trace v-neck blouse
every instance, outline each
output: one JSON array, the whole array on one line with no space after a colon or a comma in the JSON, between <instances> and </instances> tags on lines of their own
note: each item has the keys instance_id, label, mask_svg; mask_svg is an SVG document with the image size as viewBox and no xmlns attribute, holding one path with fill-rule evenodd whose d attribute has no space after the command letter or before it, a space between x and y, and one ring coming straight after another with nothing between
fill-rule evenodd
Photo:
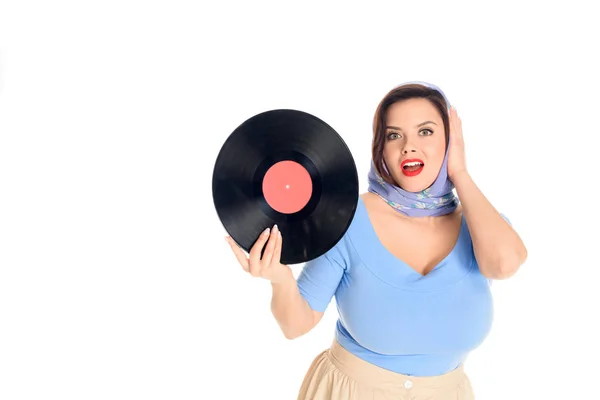
<instances>
[{"instance_id":1,"label":"v-neck blouse","mask_svg":"<svg viewBox=\"0 0 600 400\"><path fill-rule=\"evenodd\" d=\"M386 369L407 375L422 376L440 375L452 371L463 363L469 353L481 344L491 329L493 313L492 299L488 279L481 274L474 255L470 234L463 216L458 238L450 253L426 275L420 274L386 249L379 239L372 225L363 200L359 197L355 215L346 233L334 247L322 256L305 264L297 280L300 292L313 310L324 311L335 295L339 317L336 326L335 337L342 346L360 358Z\"/></svg>"}]
</instances>

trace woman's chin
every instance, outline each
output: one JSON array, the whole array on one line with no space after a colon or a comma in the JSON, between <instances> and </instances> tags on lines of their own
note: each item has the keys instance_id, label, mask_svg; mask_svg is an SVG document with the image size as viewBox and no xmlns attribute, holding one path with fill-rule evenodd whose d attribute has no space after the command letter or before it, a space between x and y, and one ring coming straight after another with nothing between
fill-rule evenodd
<instances>
[{"instance_id":1,"label":"woman's chin","mask_svg":"<svg viewBox=\"0 0 600 400\"><path fill-rule=\"evenodd\" d=\"M413 177L414 178L408 178L404 177L404 179L400 180L396 180L399 184L398 186L402 189L407 192L414 193L418 193L423 191L433 185L434 181L430 182L427 182L422 179L417 180Z\"/></svg>"}]
</instances>

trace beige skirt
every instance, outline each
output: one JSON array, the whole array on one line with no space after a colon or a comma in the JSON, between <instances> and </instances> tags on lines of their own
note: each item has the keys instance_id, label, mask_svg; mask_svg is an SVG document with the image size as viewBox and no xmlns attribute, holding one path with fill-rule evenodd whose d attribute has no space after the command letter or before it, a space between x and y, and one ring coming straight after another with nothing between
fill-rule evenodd
<instances>
[{"instance_id":1,"label":"beige skirt","mask_svg":"<svg viewBox=\"0 0 600 400\"><path fill-rule=\"evenodd\" d=\"M397 373L385 369L360 359L345 349L335 340L331 347L318 355L309 368L299 391L298 400L439 400L474 400L474 394L470 381L462 366L444 375L425 377L410 376Z\"/></svg>"}]
</instances>

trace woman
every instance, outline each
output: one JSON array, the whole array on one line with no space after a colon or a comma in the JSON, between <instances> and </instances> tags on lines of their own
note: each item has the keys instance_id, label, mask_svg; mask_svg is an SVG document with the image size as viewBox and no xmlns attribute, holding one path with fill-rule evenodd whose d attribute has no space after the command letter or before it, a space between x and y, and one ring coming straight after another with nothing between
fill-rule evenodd
<instances>
[{"instance_id":1,"label":"woman","mask_svg":"<svg viewBox=\"0 0 600 400\"><path fill-rule=\"evenodd\" d=\"M322 256L306 264L296 282L289 267L280 263L282 238L276 226L264 232L250 251L249 257L228 237L228 242L243 268L252 275L270 280L273 291L271 309L285 336L291 339L307 333L319 322L327 306L335 295L339 314L333 345L315 358L302 383L297 399L474 399L474 393L463 367L469 352L479 346L490 331L492 317L491 280L511 277L526 259L527 250L508 220L493 207L475 185L466 168L461 122L454 108L450 107L443 92L435 86L421 82L409 82L391 90L381 101L375 114L371 166L368 191L360 195L355 215L349 229L336 246Z\"/></svg>"}]
</instances>

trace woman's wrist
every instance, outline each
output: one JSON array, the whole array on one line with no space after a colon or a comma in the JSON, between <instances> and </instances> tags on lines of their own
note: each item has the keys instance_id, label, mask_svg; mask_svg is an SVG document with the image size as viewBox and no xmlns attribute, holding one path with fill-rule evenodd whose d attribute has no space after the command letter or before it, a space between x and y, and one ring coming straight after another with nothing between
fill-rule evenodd
<instances>
[{"instance_id":1,"label":"woman's wrist","mask_svg":"<svg viewBox=\"0 0 600 400\"><path fill-rule=\"evenodd\" d=\"M284 287L297 284L290 267L286 265L280 264L279 268L281 268L281 273L276 277L270 280L273 287Z\"/></svg>"}]
</instances>

